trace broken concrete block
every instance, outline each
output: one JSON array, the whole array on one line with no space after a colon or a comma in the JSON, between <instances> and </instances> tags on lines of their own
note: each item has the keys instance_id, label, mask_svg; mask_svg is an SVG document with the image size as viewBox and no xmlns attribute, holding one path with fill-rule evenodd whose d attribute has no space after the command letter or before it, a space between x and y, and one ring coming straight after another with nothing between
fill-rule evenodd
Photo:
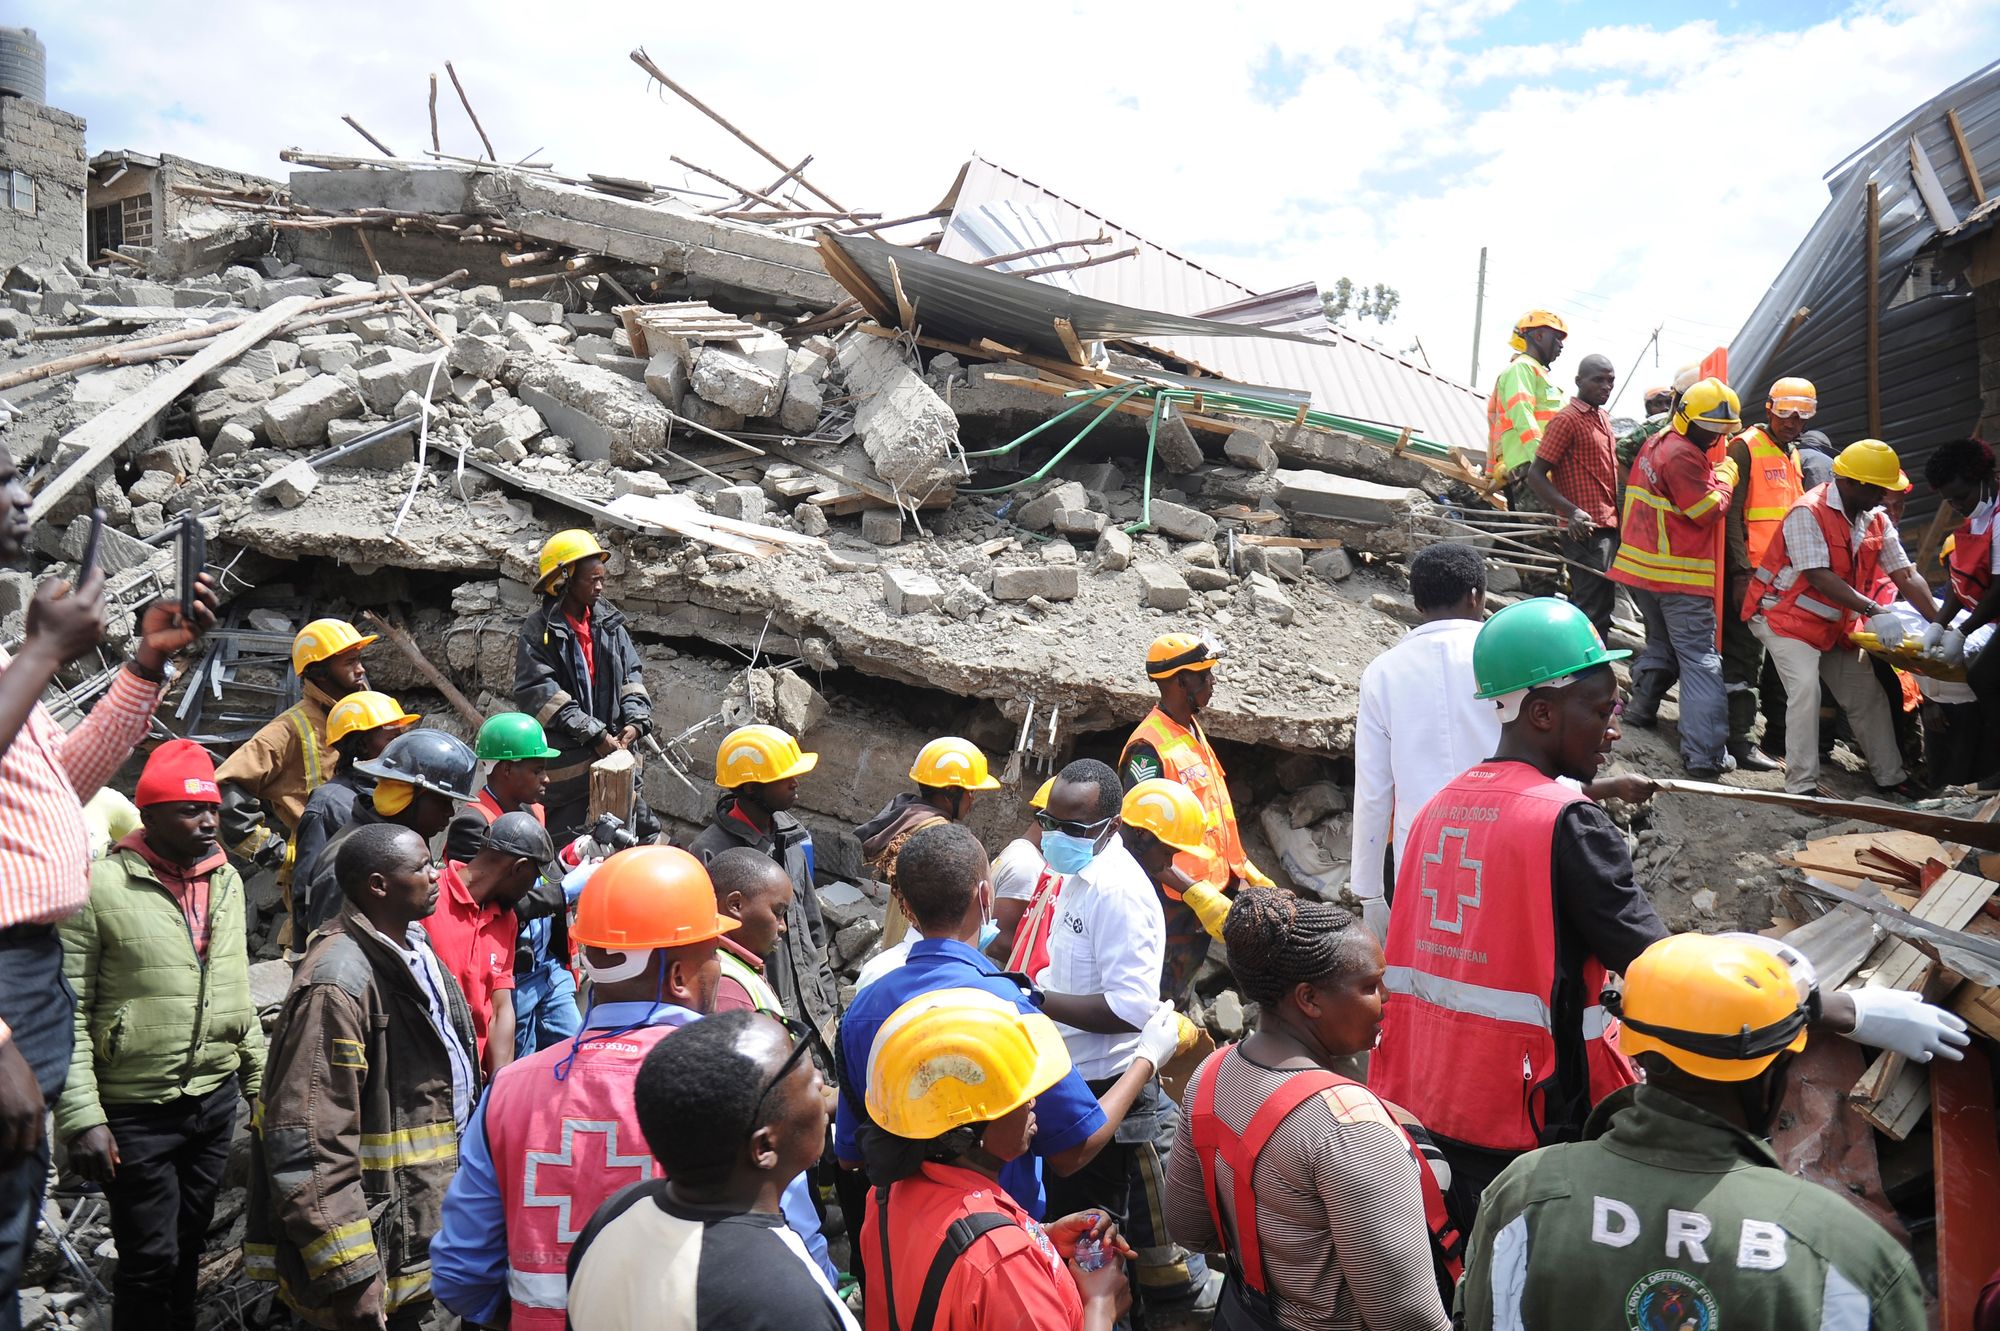
<instances>
[{"instance_id":1,"label":"broken concrete block","mask_svg":"<svg viewBox=\"0 0 2000 1331\"><path fill-rule=\"evenodd\" d=\"M1070 565L1078 563L1080 558L1074 546L1066 541L1050 541L1042 545L1039 553L1045 564Z\"/></svg>"},{"instance_id":2,"label":"broken concrete block","mask_svg":"<svg viewBox=\"0 0 2000 1331\"><path fill-rule=\"evenodd\" d=\"M1194 566L1186 569L1183 574L1185 580L1192 589L1206 593L1228 588L1233 584L1234 576L1228 571L1216 568Z\"/></svg>"},{"instance_id":3,"label":"broken concrete block","mask_svg":"<svg viewBox=\"0 0 2000 1331\"><path fill-rule=\"evenodd\" d=\"M541 414L532 406L523 401L516 400L494 408L473 435L473 443L478 447L497 448L503 440L524 446L545 432L547 426Z\"/></svg>"},{"instance_id":4,"label":"broken concrete block","mask_svg":"<svg viewBox=\"0 0 2000 1331\"><path fill-rule=\"evenodd\" d=\"M185 438L162 442L138 454L135 465L140 472L164 472L183 482L197 474L206 466L207 454L200 440L195 438Z\"/></svg>"},{"instance_id":5,"label":"broken concrete block","mask_svg":"<svg viewBox=\"0 0 2000 1331\"><path fill-rule=\"evenodd\" d=\"M1054 527L1057 532L1066 536L1095 537L1105 529L1109 520L1105 514L1091 509L1061 509L1055 514Z\"/></svg>"},{"instance_id":6,"label":"broken concrete block","mask_svg":"<svg viewBox=\"0 0 2000 1331\"><path fill-rule=\"evenodd\" d=\"M1305 550L1294 547L1273 546L1265 548L1267 569L1272 576L1291 581L1301 581L1305 572Z\"/></svg>"},{"instance_id":7,"label":"broken concrete block","mask_svg":"<svg viewBox=\"0 0 2000 1331\"><path fill-rule=\"evenodd\" d=\"M741 429L746 421L741 414L725 407L710 403L690 391L682 397L677 413L686 419L719 431L727 432Z\"/></svg>"},{"instance_id":8,"label":"broken concrete block","mask_svg":"<svg viewBox=\"0 0 2000 1331\"><path fill-rule=\"evenodd\" d=\"M257 445L257 434L250 427L237 421L231 421L224 424L216 434L210 446L210 457L217 462L240 455Z\"/></svg>"},{"instance_id":9,"label":"broken concrete block","mask_svg":"<svg viewBox=\"0 0 2000 1331\"><path fill-rule=\"evenodd\" d=\"M460 374L451 379L451 396L457 402L475 412L484 413L496 400L493 386L489 381L470 374Z\"/></svg>"},{"instance_id":10,"label":"broken concrete block","mask_svg":"<svg viewBox=\"0 0 2000 1331\"><path fill-rule=\"evenodd\" d=\"M837 356L849 395L855 402L855 429L879 477L898 490L921 495L958 475L954 458L958 440L958 421L951 409L905 361L896 343L860 333L851 333L842 339Z\"/></svg>"},{"instance_id":11,"label":"broken concrete block","mask_svg":"<svg viewBox=\"0 0 2000 1331\"><path fill-rule=\"evenodd\" d=\"M701 348L693 363L689 384L699 396L713 404L733 409L747 418L769 416L778 410L787 380L787 350L783 340L767 333L760 338L733 343L712 343Z\"/></svg>"},{"instance_id":12,"label":"broken concrete block","mask_svg":"<svg viewBox=\"0 0 2000 1331\"><path fill-rule=\"evenodd\" d=\"M507 350L499 341L469 333L460 334L452 343L447 360L448 366L455 370L489 380L498 378L506 360Z\"/></svg>"},{"instance_id":13,"label":"broken concrete block","mask_svg":"<svg viewBox=\"0 0 2000 1331\"><path fill-rule=\"evenodd\" d=\"M100 533L99 556L100 567L107 578L147 563L162 551L106 523ZM72 520L62 535L59 548L63 557L74 562L81 560L91 524L88 515L80 515Z\"/></svg>"},{"instance_id":14,"label":"broken concrete block","mask_svg":"<svg viewBox=\"0 0 2000 1331\"><path fill-rule=\"evenodd\" d=\"M727 486L713 494L714 511L718 516L749 522L761 522L768 511L768 500L760 486L752 485Z\"/></svg>"},{"instance_id":15,"label":"broken concrete block","mask_svg":"<svg viewBox=\"0 0 2000 1331\"><path fill-rule=\"evenodd\" d=\"M132 522L134 533L141 539L150 539L165 527L165 515L163 505L157 501L135 505L133 509Z\"/></svg>"},{"instance_id":16,"label":"broken concrete block","mask_svg":"<svg viewBox=\"0 0 2000 1331\"><path fill-rule=\"evenodd\" d=\"M383 360L357 370L356 387L369 409L380 414L388 414L406 392L428 393L433 400L443 395L449 386L449 377L437 363L439 353L420 354L395 347L385 347Z\"/></svg>"},{"instance_id":17,"label":"broken concrete block","mask_svg":"<svg viewBox=\"0 0 2000 1331\"><path fill-rule=\"evenodd\" d=\"M1163 414L1157 433L1157 456L1170 472L1177 474L1192 472L1201 466L1205 460L1203 452L1181 414L1170 406Z\"/></svg>"},{"instance_id":18,"label":"broken concrete block","mask_svg":"<svg viewBox=\"0 0 2000 1331\"><path fill-rule=\"evenodd\" d=\"M1291 512L1364 524L1387 525L1409 518L1413 506L1426 500L1421 490L1382 484L1316 470L1286 470L1276 473L1280 484L1276 501Z\"/></svg>"},{"instance_id":19,"label":"broken concrete block","mask_svg":"<svg viewBox=\"0 0 2000 1331\"><path fill-rule=\"evenodd\" d=\"M1224 456L1227 461L1246 470L1265 472L1274 470L1278 463L1278 458L1268 439L1261 433L1254 430L1240 429L1229 435L1224 444Z\"/></svg>"},{"instance_id":20,"label":"broken concrete block","mask_svg":"<svg viewBox=\"0 0 2000 1331\"><path fill-rule=\"evenodd\" d=\"M506 301L502 307L503 315L514 315L534 325L561 325L565 319L561 302L550 300L526 299Z\"/></svg>"},{"instance_id":21,"label":"broken concrete block","mask_svg":"<svg viewBox=\"0 0 2000 1331\"><path fill-rule=\"evenodd\" d=\"M261 435L263 427L262 405L278 394L267 384L254 385L235 385L210 391L195 397L190 408L190 418L197 434L213 438L226 422L248 417L245 423Z\"/></svg>"},{"instance_id":22,"label":"broken concrete block","mask_svg":"<svg viewBox=\"0 0 2000 1331\"><path fill-rule=\"evenodd\" d=\"M928 574L912 569L885 567L880 573L885 603L891 615L900 616L932 610L938 607L944 596L942 587Z\"/></svg>"},{"instance_id":23,"label":"broken concrete block","mask_svg":"<svg viewBox=\"0 0 2000 1331\"><path fill-rule=\"evenodd\" d=\"M1064 474L1081 484L1089 491L1102 495L1124 487L1124 474L1114 462L1106 461L1070 464L1065 467Z\"/></svg>"},{"instance_id":24,"label":"broken concrete block","mask_svg":"<svg viewBox=\"0 0 2000 1331\"><path fill-rule=\"evenodd\" d=\"M794 435L810 434L816 429L824 407L824 390L818 378L793 372L786 381L783 397L774 417L781 430Z\"/></svg>"},{"instance_id":25,"label":"broken concrete block","mask_svg":"<svg viewBox=\"0 0 2000 1331\"><path fill-rule=\"evenodd\" d=\"M267 282L254 293L246 293L245 301L257 309L266 309L294 296L304 296L310 299L317 299L322 294L319 280L308 277L297 277L273 282Z\"/></svg>"},{"instance_id":26,"label":"broken concrete block","mask_svg":"<svg viewBox=\"0 0 2000 1331\"><path fill-rule=\"evenodd\" d=\"M603 368L572 361L537 361L523 373L517 390L521 399L538 410L552 432L572 442L579 459L630 467L641 464L640 454L663 447L669 422L665 408L639 383Z\"/></svg>"},{"instance_id":27,"label":"broken concrete block","mask_svg":"<svg viewBox=\"0 0 2000 1331\"><path fill-rule=\"evenodd\" d=\"M1141 589L1141 603L1150 608L1171 611L1183 610L1189 605L1191 598L1190 587L1180 574L1166 564L1142 563L1136 569Z\"/></svg>"},{"instance_id":28,"label":"broken concrete block","mask_svg":"<svg viewBox=\"0 0 2000 1331\"><path fill-rule=\"evenodd\" d=\"M301 458L293 461L275 472L260 485L256 493L259 497L268 498L287 509L296 508L311 495L319 482L319 475L306 459Z\"/></svg>"},{"instance_id":29,"label":"broken concrete block","mask_svg":"<svg viewBox=\"0 0 2000 1331\"><path fill-rule=\"evenodd\" d=\"M180 485L180 479L170 472L162 471L149 471L142 474L127 491L128 501L136 505L151 504L162 504Z\"/></svg>"},{"instance_id":30,"label":"broken concrete block","mask_svg":"<svg viewBox=\"0 0 2000 1331\"><path fill-rule=\"evenodd\" d=\"M686 364L677 356L671 353L663 352L653 356L646 364L643 381L656 397L670 408L678 410L682 400L689 393L689 376Z\"/></svg>"},{"instance_id":31,"label":"broken concrete block","mask_svg":"<svg viewBox=\"0 0 2000 1331\"><path fill-rule=\"evenodd\" d=\"M294 449L318 448L326 442L328 425L334 419L354 414L360 410L362 398L353 388L335 375L321 374L264 405L264 429L271 441L278 446Z\"/></svg>"},{"instance_id":32,"label":"broken concrete block","mask_svg":"<svg viewBox=\"0 0 2000 1331\"><path fill-rule=\"evenodd\" d=\"M1110 526L1101 533L1096 544L1096 552L1099 569L1112 572L1122 571L1130 565L1133 554L1133 542L1131 536L1120 527Z\"/></svg>"},{"instance_id":33,"label":"broken concrete block","mask_svg":"<svg viewBox=\"0 0 2000 1331\"><path fill-rule=\"evenodd\" d=\"M1026 601L1035 596L1050 601L1075 599L1079 586L1079 571L1076 565L1039 564L995 569L992 594L996 599L1006 601Z\"/></svg>"},{"instance_id":34,"label":"broken concrete block","mask_svg":"<svg viewBox=\"0 0 2000 1331\"><path fill-rule=\"evenodd\" d=\"M672 493L672 485L653 472L621 469L612 469L610 476L614 497L637 494L642 497L656 497Z\"/></svg>"},{"instance_id":35,"label":"broken concrete block","mask_svg":"<svg viewBox=\"0 0 2000 1331\"><path fill-rule=\"evenodd\" d=\"M154 376L154 367L146 363L91 371L77 375L72 382L71 407L75 419L80 422L90 418L138 393Z\"/></svg>"},{"instance_id":36,"label":"broken concrete block","mask_svg":"<svg viewBox=\"0 0 2000 1331\"><path fill-rule=\"evenodd\" d=\"M1296 616L1296 609L1277 582L1267 575L1253 573L1248 576L1245 585L1251 596L1253 605L1260 615L1280 625L1292 624Z\"/></svg>"},{"instance_id":37,"label":"broken concrete block","mask_svg":"<svg viewBox=\"0 0 2000 1331\"><path fill-rule=\"evenodd\" d=\"M800 504L793 515L800 531L805 534L815 536L824 536L828 530L830 525L824 511L816 504L808 502Z\"/></svg>"},{"instance_id":38,"label":"broken concrete block","mask_svg":"<svg viewBox=\"0 0 2000 1331\"><path fill-rule=\"evenodd\" d=\"M1211 541L1204 540L1192 542L1182 546L1178 552L1180 558L1190 566L1206 568L1219 568L1221 564L1220 554L1217 548Z\"/></svg>"},{"instance_id":39,"label":"broken concrete block","mask_svg":"<svg viewBox=\"0 0 2000 1331\"><path fill-rule=\"evenodd\" d=\"M861 533L864 539L875 545L890 546L900 543L902 536L902 515L899 510L882 508L864 509L861 515Z\"/></svg>"},{"instance_id":40,"label":"broken concrete block","mask_svg":"<svg viewBox=\"0 0 2000 1331\"><path fill-rule=\"evenodd\" d=\"M345 366L353 364L362 352L362 341L356 334L343 332L299 338L299 362L321 373L336 373Z\"/></svg>"},{"instance_id":41,"label":"broken concrete block","mask_svg":"<svg viewBox=\"0 0 2000 1331\"><path fill-rule=\"evenodd\" d=\"M1015 514L1015 521L1022 527L1035 531L1048 530L1054 525L1057 513L1064 510L1083 510L1089 508L1089 497L1083 485L1073 481L1067 481L1020 505Z\"/></svg>"},{"instance_id":42,"label":"broken concrete block","mask_svg":"<svg viewBox=\"0 0 2000 1331\"><path fill-rule=\"evenodd\" d=\"M1199 542L1207 542L1213 540L1218 524L1213 517L1194 509L1155 497L1150 504L1150 518L1153 529L1176 540Z\"/></svg>"},{"instance_id":43,"label":"broken concrete block","mask_svg":"<svg viewBox=\"0 0 2000 1331\"><path fill-rule=\"evenodd\" d=\"M1353 559L1345 549L1336 548L1318 552L1306 561L1306 568L1323 580L1329 582L1343 581L1354 574Z\"/></svg>"}]
</instances>

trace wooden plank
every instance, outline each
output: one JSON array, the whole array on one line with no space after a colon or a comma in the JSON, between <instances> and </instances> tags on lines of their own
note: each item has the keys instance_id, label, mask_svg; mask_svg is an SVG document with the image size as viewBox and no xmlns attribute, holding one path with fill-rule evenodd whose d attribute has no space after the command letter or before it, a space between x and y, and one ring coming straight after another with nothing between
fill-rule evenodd
<instances>
[{"instance_id":1,"label":"wooden plank","mask_svg":"<svg viewBox=\"0 0 2000 1331\"><path fill-rule=\"evenodd\" d=\"M1786 807L1829 819L1846 818L1930 835L1941 839L1949 837L1969 848L2000 852L2000 827L1979 818L1958 818L1884 804L1833 799L1670 778L1655 783L1662 793L1681 793Z\"/></svg>"},{"instance_id":2,"label":"wooden plank","mask_svg":"<svg viewBox=\"0 0 2000 1331\"><path fill-rule=\"evenodd\" d=\"M1976 204L1983 205L1987 197L1980 176L1978 165L1968 145L1960 119L1955 107L1946 111L1946 121L1951 133Z\"/></svg>"},{"instance_id":3,"label":"wooden plank","mask_svg":"<svg viewBox=\"0 0 2000 1331\"><path fill-rule=\"evenodd\" d=\"M1058 317L1053 320L1053 325L1069 359L1075 366L1088 366L1088 360L1072 324L1068 319Z\"/></svg>"},{"instance_id":4,"label":"wooden plank","mask_svg":"<svg viewBox=\"0 0 2000 1331\"><path fill-rule=\"evenodd\" d=\"M1929 1067L1934 1105L1933 1150L1937 1222L1937 1272L1941 1328L1970 1327L1982 1287L2000 1261L2000 1209L1992 1204L2000 1192L2000 1142L1996 1142L1996 1115L1991 1071L1986 1053L1975 1044L1960 1063L1938 1058Z\"/></svg>"},{"instance_id":5,"label":"wooden plank","mask_svg":"<svg viewBox=\"0 0 2000 1331\"><path fill-rule=\"evenodd\" d=\"M137 393L109 407L62 437L59 448L79 450L66 468L42 486L29 507L29 522L38 521L116 451L125 441L163 411L207 373L229 363L268 337L312 302L302 295L284 299L241 325L221 335L199 353L164 374L158 375Z\"/></svg>"},{"instance_id":6,"label":"wooden plank","mask_svg":"<svg viewBox=\"0 0 2000 1331\"><path fill-rule=\"evenodd\" d=\"M1931 162L1916 136L1909 137L1908 148L1913 177L1934 225L1940 231L1950 230L1959 224L1959 219Z\"/></svg>"},{"instance_id":7,"label":"wooden plank","mask_svg":"<svg viewBox=\"0 0 2000 1331\"><path fill-rule=\"evenodd\" d=\"M1966 983L1961 986L1950 1004L1952 1010L1966 1020L1969 1026L1990 1040L2000 1043L2000 989Z\"/></svg>"},{"instance_id":8,"label":"wooden plank","mask_svg":"<svg viewBox=\"0 0 2000 1331\"><path fill-rule=\"evenodd\" d=\"M1849 1099L1856 1112L1878 1130L1897 1141L1905 1140L1931 1108L1930 1085L1923 1066L1904 1063L1879 1100L1870 1104Z\"/></svg>"},{"instance_id":9,"label":"wooden plank","mask_svg":"<svg viewBox=\"0 0 2000 1331\"><path fill-rule=\"evenodd\" d=\"M375 626L446 699L463 720L476 731L485 719L479 711L438 667L426 657L401 626L370 610L363 610L362 618Z\"/></svg>"},{"instance_id":10,"label":"wooden plank","mask_svg":"<svg viewBox=\"0 0 2000 1331\"><path fill-rule=\"evenodd\" d=\"M589 804L588 820L593 824L602 814L610 813L628 828L632 826L638 760L629 750L619 749L591 764L588 780Z\"/></svg>"}]
</instances>

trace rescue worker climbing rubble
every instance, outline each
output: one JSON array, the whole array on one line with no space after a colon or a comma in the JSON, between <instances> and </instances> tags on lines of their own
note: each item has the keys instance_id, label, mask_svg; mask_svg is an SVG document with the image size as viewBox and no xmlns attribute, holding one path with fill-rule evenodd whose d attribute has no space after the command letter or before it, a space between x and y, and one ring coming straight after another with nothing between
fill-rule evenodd
<instances>
[{"instance_id":1,"label":"rescue worker climbing rubble","mask_svg":"<svg viewBox=\"0 0 2000 1331\"><path fill-rule=\"evenodd\" d=\"M1534 460L1544 429L1564 405L1564 397L1547 372L1560 356L1568 331L1562 316L1546 310L1531 310L1517 320L1508 340L1515 354L1497 378L1487 403L1489 430L1486 473L1496 485L1505 487L1511 508L1535 508L1534 496L1525 483L1528 466Z\"/></svg>"}]
</instances>

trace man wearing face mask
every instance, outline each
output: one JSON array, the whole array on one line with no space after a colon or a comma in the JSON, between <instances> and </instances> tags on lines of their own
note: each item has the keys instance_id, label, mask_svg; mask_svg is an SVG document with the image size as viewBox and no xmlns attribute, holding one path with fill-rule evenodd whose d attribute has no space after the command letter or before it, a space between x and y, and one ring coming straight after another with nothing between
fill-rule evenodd
<instances>
[{"instance_id":1,"label":"man wearing face mask","mask_svg":"<svg viewBox=\"0 0 2000 1331\"><path fill-rule=\"evenodd\" d=\"M1804 1046L1818 1000L1808 963L1753 936L1685 934L1659 940L1629 965L1622 997L1618 1047L1645 1071L1645 1083L1615 1092L1592 1113L1581 1142L1535 1151L1512 1164L1488 1190L1472 1239L1458 1303L1464 1327L1599 1326L1917 1327L1924 1324L1924 1288L1909 1256L1873 1221L1820 1184L1787 1176L1765 1139L1776 1121L1791 1060Z\"/></svg>"},{"instance_id":2,"label":"man wearing face mask","mask_svg":"<svg viewBox=\"0 0 2000 1331\"><path fill-rule=\"evenodd\" d=\"M646 1054L661 1040L712 1012L719 974L717 946L739 924L718 912L709 876L693 856L674 848L641 845L615 854L593 873L578 898L573 937L592 982L590 1007L581 1034L503 1067L466 1125L456 1173L444 1198L441 1227L430 1245L433 1290L446 1307L478 1325L561 1331L567 1312L566 1264L572 1244L593 1212L611 1195L658 1173L639 1126L633 1088ZM823 1270L832 1273L803 1175L786 1187L782 1211Z\"/></svg>"},{"instance_id":3,"label":"man wearing face mask","mask_svg":"<svg viewBox=\"0 0 2000 1331\"><path fill-rule=\"evenodd\" d=\"M948 735L928 742L919 752L908 774L917 790L896 795L878 814L855 829L864 857L878 879L891 888L890 906L886 912L881 940L885 955L905 946L908 918L895 896L897 852L917 830L945 821L962 822L971 806L974 792L998 790L1001 783L991 777L988 762L982 751L968 740Z\"/></svg>"},{"instance_id":4,"label":"man wearing face mask","mask_svg":"<svg viewBox=\"0 0 2000 1331\"><path fill-rule=\"evenodd\" d=\"M1051 934L1049 962L1042 975L1044 1011L1061 1027L1076 1070L1093 1092L1101 1093L1127 1072L1140 1049L1142 1030L1157 1012L1167 943L1165 918L1155 885L1121 837L1121 811L1127 798L1113 769L1093 759L1078 759L1059 772L1041 823L1043 852L1051 869L1066 875ZM1173 1242L1164 1217L1165 1175L1160 1142L1171 1143L1177 1113L1154 1081L1149 1081L1110 1145L1074 1175L1051 1181L1051 1213L1066 1214L1101 1207L1125 1218L1124 1233L1137 1251L1137 1291L1149 1325L1184 1314L1201 1320L1213 1313L1223 1276Z\"/></svg>"}]
</instances>

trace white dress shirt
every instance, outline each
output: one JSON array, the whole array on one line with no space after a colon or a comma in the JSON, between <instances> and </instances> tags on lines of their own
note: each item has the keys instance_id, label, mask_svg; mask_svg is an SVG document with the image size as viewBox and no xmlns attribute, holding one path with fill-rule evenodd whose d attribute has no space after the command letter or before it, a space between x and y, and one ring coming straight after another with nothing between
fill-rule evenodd
<instances>
[{"instance_id":1,"label":"white dress shirt","mask_svg":"<svg viewBox=\"0 0 2000 1331\"><path fill-rule=\"evenodd\" d=\"M1075 995L1102 995L1114 1014L1134 1028L1114 1035L1086 1032L1058 1023L1078 1074L1090 1082L1121 1075L1136 1054L1140 1031L1158 1008L1166 939L1164 914L1156 888L1116 834L1084 870L1066 879L1050 936L1049 963L1039 980L1047 991Z\"/></svg>"},{"instance_id":2,"label":"white dress shirt","mask_svg":"<svg viewBox=\"0 0 2000 1331\"><path fill-rule=\"evenodd\" d=\"M1351 890L1361 898L1383 896L1384 849L1392 834L1397 864L1401 863L1405 840L1417 814L1436 792L1464 771L1494 755L1502 727L1494 702L1477 700L1472 653L1480 622L1454 618L1419 625L1365 668L1361 679L1355 741L1355 784L1351 860Z\"/></svg>"}]
</instances>

